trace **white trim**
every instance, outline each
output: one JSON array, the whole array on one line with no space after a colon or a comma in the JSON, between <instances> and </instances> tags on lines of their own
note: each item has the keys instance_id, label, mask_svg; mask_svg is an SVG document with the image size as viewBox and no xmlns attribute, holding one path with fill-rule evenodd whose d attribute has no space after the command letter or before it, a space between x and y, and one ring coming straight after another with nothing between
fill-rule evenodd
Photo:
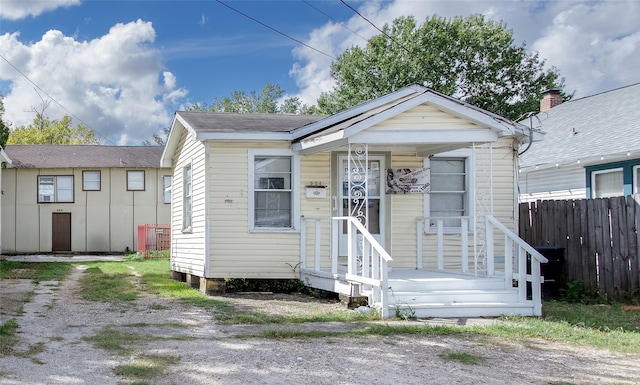
<instances>
[{"instance_id":1,"label":"white trim","mask_svg":"<svg viewBox=\"0 0 640 385\"><path fill-rule=\"evenodd\" d=\"M465 164L465 169L466 209L462 216L472 217L475 210L475 176L475 161L473 151L468 149L461 149L437 154L437 156L429 157L424 158L423 167L431 169L430 164L431 158L455 158L460 159L464 158ZM422 217L431 217L430 194L424 194L423 201L424 212ZM461 227L448 227L443 229L445 234L460 234ZM424 223L425 233L436 233L438 229L430 227L428 223Z\"/></svg>"},{"instance_id":2,"label":"white trim","mask_svg":"<svg viewBox=\"0 0 640 385\"><path fill-rule=\"evenodd\" d=\"M622 167L607 169L602 170L592 171L590 176L591 180L591 198L596 198L596 188L597 190L596 181L596 177L597 175L610 173L617 172L621 172L623 177L623 182L620 186L623 192L622 194L615 196L619 196L624 195L624 171Z\"/></svg>"},{"instance_id":3,"label":"white trim","mask_svg":"<svg viewBox=\"0 0 640 385\"><path fill-rule=\"evenodd\" d=\"M300 173L300 157L289 149L248 149L248 208L248 232L298 232L300 227L300 189L299 185ZM255 227L255 198L254 187L255 167L255 156L284 156L291 157L291 227Z\"/></svg>"},{"instance_id":4,"label":"white trim","mask_svg":"<svg viewBox=\"0 0 640 385\"><path fill-rule=\"evenodd\" d=\"M183 233L191 233L193 230L193 164L191 160L190 162L183 164L181 169L182 175L182 225L181 225ZM189 199L189 213L190 211L189 224L186 219L187 207L187 203L186 205L187 197L186 178L186 174L187 168L190 172L189 181L190 186Z\"/></svg>"}]
</instances>

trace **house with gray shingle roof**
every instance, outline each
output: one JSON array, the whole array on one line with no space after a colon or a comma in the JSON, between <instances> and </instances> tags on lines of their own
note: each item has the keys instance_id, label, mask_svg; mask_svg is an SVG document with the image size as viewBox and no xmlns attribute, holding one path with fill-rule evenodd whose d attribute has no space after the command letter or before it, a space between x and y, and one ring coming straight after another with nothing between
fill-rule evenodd
<instances>
[{"instance_id":1,"label":"house with gray shingle roof","mask_svg":"<svg viewBox=\"0 0 640 385\"><path fill-rule=\"evenodd\" d=\"M550 103L551 108L542 110L532 121L541 130L545 133L544 141L534 143L520 156L519 173L519 189L521 201L527 201L551 199L579 199L627 195L640 192L640 83L562 103Z\"/></svg>"},{"instance_id":2,"label":"house with gray shingle roof","mask_svg":"<svg viewBox=\"0 0 640 385\"><path fill-rule=\"evenodd\" d=\"M170 209L170 169L160 167L160 159L164 148L157 146L41 145L9 145L4 149L13 162L3 170L2 185L2 253L95 252L122 252L127 249L135 251L137 246L137 226L141 224L168 224Z\"/></svg>"},{"instance_id":3,"label":"house with gray shingle roof","mask_svg":"<svg viewBox=\"0 0 640 385\"><path fill-rule=\"evenodd\" d=\"M517 149L524 141L540 139L540 132L419 85L412 85L330 116L244 114L177 111L160 164L172 168L171 276L209 293L223 291L228 278L257 279L300 279L311 287L336 292L348 300L362 296L385 317L402 308L419 317L440 316L454 317L510 314L539 315L541 310L539 263L547 260L515 234ZM526 255L531 255L531 274L516 274L516 269L525 269Z\"/></svg>"}]
</instances>

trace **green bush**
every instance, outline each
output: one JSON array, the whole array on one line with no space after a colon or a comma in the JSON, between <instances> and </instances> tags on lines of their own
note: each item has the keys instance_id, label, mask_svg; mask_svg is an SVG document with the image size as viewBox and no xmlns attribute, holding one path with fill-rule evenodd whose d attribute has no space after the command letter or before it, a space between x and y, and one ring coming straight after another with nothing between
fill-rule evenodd
<instances>
[{"instance_id":1,"label":"green bush","mask_svg":"<svg viewBox=\"0 0 640 385\"><path fill-rule=\"evenodd\" d=\"M597 290L587 285L583 281L575 280L566 283L565 287L559 289L560 301L571 303L592 304L603 303L607 302L606 298L600 295Z\"/></svg>"}]
</instances>

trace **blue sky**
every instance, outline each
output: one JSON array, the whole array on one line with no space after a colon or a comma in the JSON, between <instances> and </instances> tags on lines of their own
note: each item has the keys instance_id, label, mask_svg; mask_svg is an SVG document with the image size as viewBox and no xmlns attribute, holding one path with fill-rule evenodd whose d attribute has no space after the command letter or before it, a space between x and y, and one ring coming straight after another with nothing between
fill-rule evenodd
<instances>
[{"instance_id":1,"label":"blue sky","mask_svg":"<svg viewBox=\"0 0 640 385\"><path fill-rule=\"evenodd\" d=\"M5 120L15 127L28 124L33 120L35 110L48 103L44 114L51 118L60 118L66 114L90 126L109 144L139 144L170 124L173 113L194 103L210 103L216 97L228 96L233 91L260 91L266 83L276 83L286 90L288 96L297 96L312 105L321 92L334 86L328 72L331 60L350 46L366 44L366 39L378 33L371 25L338 0L228 1L223 2L276 30L317 49L312 50L230 9L217 1L127 0L116 1L96 0L0 0L0 91L5 98ZM525 42L531 51L537 51L566 78L566 90L580 97L640 82L640 25L636 17L640 12L640 2L636 0L583 1L481 0L421 1L417 0L363 1L346 1L379 27L399 16L413 15L420 21L431 15L450 17L480 13L491 19L503 21L513 30L516 44Z\"/></svg>"}]
</instances>

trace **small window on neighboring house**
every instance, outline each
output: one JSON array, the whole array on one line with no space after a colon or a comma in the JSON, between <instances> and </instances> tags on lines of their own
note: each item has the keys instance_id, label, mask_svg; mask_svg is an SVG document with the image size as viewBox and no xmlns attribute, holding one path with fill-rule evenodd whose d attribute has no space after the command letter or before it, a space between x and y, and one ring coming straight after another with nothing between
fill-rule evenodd
<instances>
[{"instance_id":1,"label":"small window on neighboring house","mask_svg":"<svg viewBox=\"0 0 640 385\"><path fill-rule=\"evenodd\" d=\"M624 195L624 189L623 168L617 168L613 169L592 172L592 183L591 185L593 198L606 198Z\"/></svg>"},{"instance_id":2,"label":"small window on neighboring house","mask_svg":"<svg viewBox=\"0 0 640 385\"><path fill-rule=\"evenodd\" d=\"M428 211L425 215L431 218L429 225L430 229L434 230L437 225L436 217L443 218L443 226L450 231L457 231L461 226L461 217L469 215L469 181L467 169L467 158L440 158L434 157L429 160L431 187L431 192L426 196Z\"/></svg>"},{"instance_id":3,"label":"small window on neighboring house","mask_svg":"<svg viewBox=\"0 0 640 385\"><path fill-rule=\"evenodd\" d=\"M61 203L70 203L74 202L74 195L73 176L38 176L38 203L52 203L56 202Z\"/></svg>"},{"instance_id":4,"label":"small window on neighboring house","mask_svg":"<svg viewBox=\"0 0 640 385\"><path fill-rule=\"evenodd\" d=\"M172 177L170 176L163 176L163 191L163 203L171 203L171 183Z\"/></svg>"},{"instance_id":5,"label":"small window on neighboring house","mask_svg":"<svg viewBox=\"0 0 640 385\"><path fill-rule=\"evenodd\" d=\"M83 171L83 190L88 191L97 191L101 190L101 175L100 171Z\"/></svg>"},{"instance_id":6,"label":"small window on neighboring house","mask_svg":"<svg viewBox=\"0 0 640 385\"><path fill-rule=\"evenodd\" d=\"M262 150L251 150L250 155L249 171L250 195L249 225L251 230L292 230L296 228L295 213L297 205L294 190L297 166L296 162L290 151L274 150L270 151Z\"/></svg>"},{"instance_id":7,"label":"small window on neighboring house","mask_svg":"<svg viewBox=\"0 0 640 385\"><path fill-rule=\"evenodd\" d=\"M141 191L145 190L145 171L135 171L129 170L131 171L127 171L127 191Z\"/></svg>"},{"instance_id":8,"label":"small window on neighboring house","mask_svg":"<svg viewBox=\"0 0 640 385\"><path fill-rule=\"evenodd\" d=\"M191 164L183 168L183 230L187 231L191 231L192 227L192 171Z\"/></svg>"},{"instance_id":9,"label":"small window on neighboring house","mask_svg":"<svg viewBox=\"0 0 640 385\"><path fill-rule=\"evenodd\" d=\"M638 166L634 166L633 173L633 184L634 194L640 193L640 165Z\"/></svg>"}]
</instances>

